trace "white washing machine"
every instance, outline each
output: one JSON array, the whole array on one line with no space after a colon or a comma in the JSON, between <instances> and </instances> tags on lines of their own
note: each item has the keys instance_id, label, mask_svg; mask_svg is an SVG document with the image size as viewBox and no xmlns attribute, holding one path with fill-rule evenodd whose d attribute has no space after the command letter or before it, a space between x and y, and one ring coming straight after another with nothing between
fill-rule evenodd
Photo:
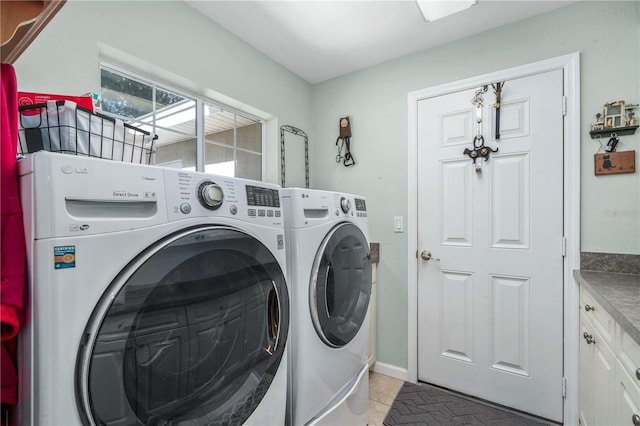
<instances>
[{"instance_id":1,"label":"white washing machine","mask_svg":"<svg viewBox=\"0 0 640 426\"><path fill-rule=\"evenodd\" d=\"M365 198L349 194L296 188L282 188L288 251L288 279L291 295L291 319L289 391L289 403L287 411L287 423L294 426L311 424L336 425L366 425L368 421L368 371L369 329L370 325L368 308L372 283L367 214Z\"/></svg>"},{"instance_id":2,"label":"white washing machine","mask_svg":"<svg viewBox=\"0 0 640 426\"><path fill-rule=\"evenodd\" d=\"M18 425L213 425L222 424L273 425L285 423L289 306L280 186L231 178L40 151L27 157L18 164L28 247L30 307L19 342L20 404L16 411Z\"/></svg>"}]
</instances>

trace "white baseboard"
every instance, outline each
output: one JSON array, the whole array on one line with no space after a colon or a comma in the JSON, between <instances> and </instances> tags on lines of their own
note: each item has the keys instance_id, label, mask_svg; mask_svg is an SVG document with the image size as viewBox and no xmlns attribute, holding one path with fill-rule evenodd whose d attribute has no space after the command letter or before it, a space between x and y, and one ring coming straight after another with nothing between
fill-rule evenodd
<instances>
[{"instance_id":1,"label":"white baseboard","mask_svg":"<svg viewBox=\"0 0 640 426\"><path fill-rule=\"evenodd\" d=\"M392 365L380 362L381 361L377 361L372 365L372 370L378 373L398 379L404 381L408 381L408 369L402 368Z\"/></svg>"}]
</instances>

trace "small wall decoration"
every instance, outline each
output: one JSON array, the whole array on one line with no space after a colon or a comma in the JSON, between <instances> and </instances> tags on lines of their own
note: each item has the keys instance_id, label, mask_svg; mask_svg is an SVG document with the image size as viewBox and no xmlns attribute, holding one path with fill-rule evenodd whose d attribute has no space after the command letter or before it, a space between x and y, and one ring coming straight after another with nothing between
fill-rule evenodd
<instances>
[{"instance_id":1,"label":"small wall decoration","mask_svg":"<svg viewBox=\"0 0 640 426\"><path fill-rule=\"evenodd\" d=\"M618 152L612 151L610 152L599 153L594 155L595 167L595 175L603 175L627 173L635 173L635 151L624 151Z\"/></svg>"},{"instance_id":2,"label":"small wall decoration","mask_svg":"<svg viewBox=\"0 0 640 426\"><path fill-rule=\"evenodd\" d=\"M638 118L635 114L635 109L640 105L636 104L627 104L624 100L611 102L603 104L603 113L597 113L595 122L591 123L591 127L592 137L594 132L610 130L616 130L620 134L619 129L628 128L632 128L633 132L638 126Z\"/></svg>"},{"instance_id":3,"label":"small wall decoration","mask_svg":"<svg viewBox=\"0 0 640 426\"><path fill-rule=\"evenodd\" d=\"M617 102L608 103L604 105L604 127L607 128L616 127L620 127L623 125L625 116L625 101L615 101Z\"/></svg>"}]
</instances>

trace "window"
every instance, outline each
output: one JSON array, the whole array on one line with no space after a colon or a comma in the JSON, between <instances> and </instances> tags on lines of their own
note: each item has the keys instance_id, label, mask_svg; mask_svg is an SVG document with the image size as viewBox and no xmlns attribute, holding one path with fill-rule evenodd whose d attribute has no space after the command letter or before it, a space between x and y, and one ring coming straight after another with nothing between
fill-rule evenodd
<instances>
[{"instance_id":1,"label":"window","mask_svg":"<svg viewBox=\"0 0 640 426\"><path fill-rule=\"evenodd\" d=\"M261 121L246 114L242 114L205 98L184 94L159 82L127 72L101 63L101 101L103 113L127 121L132 125L158 135L155 158L152 164L257 180L262 180L263 125Z\"/></svg>"}]
</instances>

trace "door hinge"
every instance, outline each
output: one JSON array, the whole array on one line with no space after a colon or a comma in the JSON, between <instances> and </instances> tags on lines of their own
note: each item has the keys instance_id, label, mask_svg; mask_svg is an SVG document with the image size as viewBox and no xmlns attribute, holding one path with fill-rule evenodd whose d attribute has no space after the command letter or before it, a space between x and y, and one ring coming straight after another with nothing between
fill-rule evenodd
<instances>
[{"instance_id":1,"label":"door hinge","mask_svg":"<svg viewBox=\"0 0 640 426\"><path fill-rule=\"evenodd\" d=\"M563 376L562 379L562 397L565 398L566 398L566 388L567 384L566 377Z\"/></svg>"},{"instance_id":2,"label":"door hinge","mask_svg":"<svg viewBox=\"0 0 640 426\"><path fill-rule=\"evenodd\" d=\"M565 257L567 253L567 238L563 236L562 239L562 256Z\"/></svg>"},{"instance_id":3,"label":"door hinge","mask_svg":"<svg viewBox=\"0 0 640 426\"><path fill-rule=\"evenodd\" d=\"M562 115L565 116L566 116L567 112L567 97L563 95L562 100Z\"/></svg>"}]
</instances>

